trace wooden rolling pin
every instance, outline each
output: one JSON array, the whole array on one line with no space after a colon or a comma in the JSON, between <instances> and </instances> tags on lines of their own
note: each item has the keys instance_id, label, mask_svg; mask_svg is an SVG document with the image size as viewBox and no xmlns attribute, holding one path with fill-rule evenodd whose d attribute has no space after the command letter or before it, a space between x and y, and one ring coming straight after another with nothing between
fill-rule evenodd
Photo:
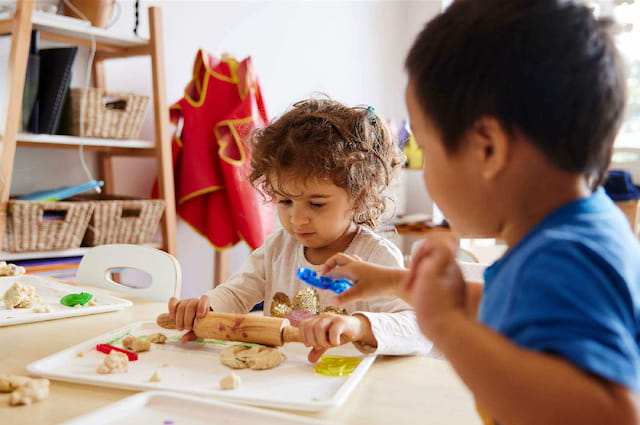
<instances>
[{"instance_id":1,"label":"wooden rolling pin","mask_svg":"<svg viewBox=\"0 0 640 425\"><path fill-rule=\"evenodd\" d=\"M204 338L253 343L274 346L281 346L289 342L301 342L299 329L291 326L288 319L282 318L215 312L209 312L205 317L195 319L193 329L197 338ZM158 315L156 322L159 326L166 329L175 329L175 321L170 318L168 313ZM351 338L343 335L341 339L341 343L353 342Z\"/></svg>"}]
</instances>

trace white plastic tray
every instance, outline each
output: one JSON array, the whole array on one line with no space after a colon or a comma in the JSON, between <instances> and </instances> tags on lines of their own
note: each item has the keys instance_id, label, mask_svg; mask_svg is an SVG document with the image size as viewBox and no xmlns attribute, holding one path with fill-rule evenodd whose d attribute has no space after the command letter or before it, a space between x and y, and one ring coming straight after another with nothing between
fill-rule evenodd
<instances>
[{"instance_id":1,"label":"white plastic tray","mask_svg":"<svg viewBox=\"0 0 640 425\"><path fill-rule=\"evenodd\" d=\"M214 425L223 424L227 425L248 424L273 425L319 425L328 423L279 412L269 411L252 407L236 405L220 401L204 399L187 395L165 392L152 391L137 394L80 417L67 421L60 425L158 425L173 423L175 425L187 424L192 425Z\"/></svg>"},{"instance_id":2,"label":"white plastic tray","mask_svg":"<svg viewBox=\"0 0 640 425\"><path fill-rule=\"evenodd\" d=\"M308 411L318 411L342 405L373 362L376 356L364 356L350 345L330 350L327 354L360 357L362 361L353 373L346 377L328 377L315 373L313 364L307 361L308 348L299 343L290 343L282 347L288 359L274 369L258 371L244 369L235 371L221 364L218 356L222 349L235 343L231 342L209 340L184 344L179 341L181 332L159 328L154 322L138 322L57 353L28 365L27 370L33 374L64 381L134 390L164 390L218 398L230 401L269 407ZM158 332L164 333L169 339L166 344L152 344L152 351L139 353L139 360L130 363L128 372L103 375L96 373L97 366L102 363L105 354L95 351L96 344L107 342L120 347L120 341L125 335L144 336ZM219 380L233 371L240 376L242 383L236 390L219 390ZM148 382L154 371L158 371L163 380L159 382ZM80 351L83 355L78 357Z\"/></svg>"},{"instance_id":3,"label":"white plastic tray","mask_svg":"<svg viewBox=\"0 0 640 425\"><path fill-rule=\"evenodd\" d=\"M0 327L19 324L92 314L119 310L132 305L131 301L103 294L96 294L98 304L94 306L84 306L77 308L63 306L59 301L61 297L71 293L77 293L88 290L76 286L65 284L50 278L33 275L10 277L0 277ZM6 308L2 300L5 291L17 280L23 280L23 284L33 286L43 302L50 305L52 311L48 313L35 313L32 308L18 308L11 310ZM89 288L89 292L93 293Z\"/></svg>"}]
</instances>

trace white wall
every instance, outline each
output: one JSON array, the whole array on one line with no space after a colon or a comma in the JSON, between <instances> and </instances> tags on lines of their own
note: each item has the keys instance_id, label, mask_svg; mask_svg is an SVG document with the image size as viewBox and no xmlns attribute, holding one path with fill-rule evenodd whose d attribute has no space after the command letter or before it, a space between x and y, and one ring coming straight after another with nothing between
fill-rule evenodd
<instances>
[{"instance_id":1,"label":"white wall","mask_svg":"<svg viewBox=\"0 0 640 425\"><path fill-rule=\"evenodd\" d=\"M403 59L413 39L424 23L441 9L440 0L410 1L377 1L310 2L288 1L142 1L141 34L147 34L146 7L153 5L163 9L168 99L170 103L180 98L184 87L190 78L193 58L199 47L215 54L229 52L240 58L251 55L262 86L269 113L274 116L283 112L291 103L319 92L324 92L336 99L351 104L371 104L384 116L398 121L405 117ZM184 272L183 296L195 296L212 287L213 251L209 244L181 222L178 227L178 254ZM147 57L108 62L106 69L107 88L147 93L152 91ZM154 160L118 159L116 165L116 190L123 194L148 194L155 170ZM113 28L129 32L133 26L133 1L119 1L122 14ZM17 163L23 180L38 168L33 163L37 155L44 156L21 149ZM67 161L55 157L55 169L80 173L76 154L67 153ZM248 249L243 245L233 249L232 271L236 269L248 255ZM153 136L152 126L148 116L141 136L148 138ZM420 180L410 185L423 196Z\"/></svg>"}]
</instances>

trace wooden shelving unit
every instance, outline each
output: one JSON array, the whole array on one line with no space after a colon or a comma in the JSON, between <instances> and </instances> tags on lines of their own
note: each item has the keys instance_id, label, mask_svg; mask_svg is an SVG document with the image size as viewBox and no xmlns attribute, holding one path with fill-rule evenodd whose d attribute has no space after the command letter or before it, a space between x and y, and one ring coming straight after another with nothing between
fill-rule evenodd
<instances>
[{"instance_id":1,"label":"wooden shelving unit","mask_svg":"<svg viewBox=\"0 0 640 425\"><path fill-rule=\"evenodd\" d=\"M84 149L99 152L101 179L105 181L104 191L113 195L114 174L112 164L112 156L152 156L156 158L158 183L160 198L165 201L166 207L162 222L162 242L160 247L171 254L176 255L176 222L175 201L169 132L169 118L166 97L161 10L156 7L149 8L150 38L145 38L116 34L104 29L74 24L43 13L33 11L33 2L18 0L15 14L11 17L0 20L0 34L11 38L6 90L3 94L2 109L6 114L0 122L1 155L0 206L0 249L3 240L6 218L6 211L13 171L16 147L75 149L81 144ZM105 87L104 61L115 58L149 55L151 59L151 74L153 82L153 111L155 134L155 141L102 139L52 135L19 133L25 79L31 32L35 29L39 30L41 38L78 46L90 47L94 37L96 49L93 71L93 78L95 87ZM12 254L0 251L0 260L82 255L84 248L74 250L50 251L39 253L28 253Z\"/></svg>"}]
</instances>

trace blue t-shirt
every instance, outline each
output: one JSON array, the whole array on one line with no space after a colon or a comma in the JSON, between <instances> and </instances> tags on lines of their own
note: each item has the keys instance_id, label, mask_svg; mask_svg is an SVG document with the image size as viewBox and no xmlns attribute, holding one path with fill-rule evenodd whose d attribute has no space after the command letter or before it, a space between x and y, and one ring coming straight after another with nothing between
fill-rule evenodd
<instances>
[{"instance_id":1,"label":"blue t-shirt","mask_svg":"<svg viewBox=\"0 0 640 425\"><path fill-rule=\"evenodd\" d=\"M640 392L640 359L639 336L640 302L640 247L624 215L605 194L602 189L598 189L591 197L566 204L549 215L533 229L501 259L486 269L484 290L479 313L480 321L522 347L555 355L564 359L585 371Z\"/></svg>"}]
</instances>

